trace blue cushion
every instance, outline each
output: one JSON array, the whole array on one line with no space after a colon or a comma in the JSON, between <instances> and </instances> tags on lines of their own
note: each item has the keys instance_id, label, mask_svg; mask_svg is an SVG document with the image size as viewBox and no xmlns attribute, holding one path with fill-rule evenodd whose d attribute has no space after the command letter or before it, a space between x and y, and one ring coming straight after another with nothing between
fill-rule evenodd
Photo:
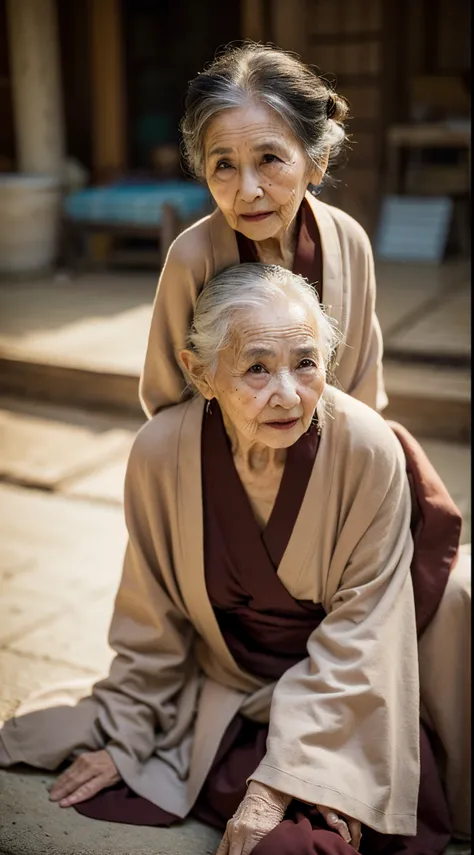
<instances>
[{"instance_id":1,"label":"blue cushion","mask_svg":"<svg viewBox=\"0 0 474 855\"><path fill-rule=\"evenodd\" d=\"M64 211L74 221L97 222L151 226L160 224L163 204L169 204L175 207L180 217L186 219L199 215L210 200L209 192L206 188L196 183L181 181L130 183L124 180L109 186L88 188L73 193L66 197L64 204Z\"/></svg>"}]
</instances>

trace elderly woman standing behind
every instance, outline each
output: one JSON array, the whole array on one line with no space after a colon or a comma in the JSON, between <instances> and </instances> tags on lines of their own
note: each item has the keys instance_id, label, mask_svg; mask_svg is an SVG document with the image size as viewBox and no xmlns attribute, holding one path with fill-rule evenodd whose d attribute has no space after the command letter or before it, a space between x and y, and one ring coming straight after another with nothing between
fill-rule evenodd
<instances>
[{"instance_id":1,"label":"elderly woman standing behind","mask_svg":"<svg viewBox=\"0 0 474 855\"><path fill-rule=\"evenodd\" d=\"M309 284L285 270L258 264L237 266L216 276L201 293L182 363L201 395L158 414L139 432L128 463L125 502L129 541L109 637L116 654L109 676L75 706L38 711L5 724L0 736L0 765L21 761L55 769L64 759L77 757L56 783L50 797L91 817L151 825L167 825L191 813L225 832L218 855L348 855L360 846L364 854L440 855L450 837L450 820L426 733L419 730L418 633L422 643L442 610L448 572L458 573L459 515L418 449L398 442L391 428L377 413L339 390L325 386L325 372L334 346L333 330ZM438 700L435 687L424 688L423 676L438 668L442 647L427 643L420 666L422 701L429 707ZM406 465L425 513L421 529L410 501ZM465 605L459 606L452 638L463 638ZM450 728L456 728L457 709L448 703Z\"/></svg>"},{"instance_id":2,"label":"elderly woman standing behind","mask_svg":"<svg viewBox=\"0 0 474 855\"><path fill-rule=\"evenodd\" d=\"M309 190L310 185L321 185L329 161L338 154L345 139L343 123L348 109L345 101L329 89L328 84L297 58L278 49L250 43L241 47L228 49L190 83L182 126L185 153L190 170L208 185L218 210L181 234L171 247L158 285L145 363L140 386L142 403L148 415L182 400L186 393L178 355L184 345L197 296L205 283L221 270L235 263L256 261L280 265L314 282L320 299L344 336L336 357L335 384L345 392L380 410L386 405L381 369L382 341L375 310L375 283L372 252L366 233L349 215L316 199Z\"/></svg>"}]
</instances>

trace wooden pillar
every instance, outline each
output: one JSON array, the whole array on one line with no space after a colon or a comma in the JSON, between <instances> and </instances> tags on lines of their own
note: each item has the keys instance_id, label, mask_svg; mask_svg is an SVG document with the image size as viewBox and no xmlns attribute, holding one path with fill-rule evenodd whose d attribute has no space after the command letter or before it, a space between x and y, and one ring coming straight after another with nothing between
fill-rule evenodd
<instances>
[{"instance_id":1,"label":"wooden pillar","mask_svg":"<svg viewBox=\"0 0 474 855\"><path fill-rule=\"evenodd\" d=\"M64 123L59 54L58 27L54 0L7 0L8 37L12 82L12 91L18 167L20 171L58 175L62 167L64 155Z\"/></svg>"},{"instance_id":2,"label":"wooden pillar","mask_svg":"<svg viewBox=\"0 0 474 855\"><path fill-rule=\"evenodd\" d=\"M122 9L121 0L90 0L89 5L91 42L92 120L92 158L95 177L100 180L119 174L126 168L126 103Z\"/></svg>"}]
</instances>

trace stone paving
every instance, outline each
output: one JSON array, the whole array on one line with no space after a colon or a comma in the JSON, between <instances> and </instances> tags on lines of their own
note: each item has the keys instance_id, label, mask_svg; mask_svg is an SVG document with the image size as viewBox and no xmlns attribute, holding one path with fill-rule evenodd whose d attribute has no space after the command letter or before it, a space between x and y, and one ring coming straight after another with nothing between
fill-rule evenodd
<instances>
[{"instance_id":1,"label":"stone paving","mask_svg":"<svg viewBox=\"0 0 474 855\"><path fill-rule=\"evenodd\" d=\"M386 353L403 355L407 353L428 354L437 356L470 358L471 345L470 338L470 264L465 261L452 261L439 266L425 264L376 262L377 296L377 312L383 334Z\"/></svg>"},{"instance_id":2,"label":"stone paving","mask_svg":"<svg viewBox=\"0 0 474 855\"><path fill-rule=\"evenodd\" d=\"M31 282L0 282L0 355L47 364L139 375L143 363L154 295L156 290L156 275L139 273L128 274L116 273L86 274L73 278L58 276Z\"/></svg>"}]
</instances>

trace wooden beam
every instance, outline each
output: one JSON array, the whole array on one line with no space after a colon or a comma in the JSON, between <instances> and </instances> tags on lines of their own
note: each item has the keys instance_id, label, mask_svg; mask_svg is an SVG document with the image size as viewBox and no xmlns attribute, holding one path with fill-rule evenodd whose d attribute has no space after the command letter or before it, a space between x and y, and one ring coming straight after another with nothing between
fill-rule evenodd
<instances>
[{"instance_id":1,"label":"wooden beam","mask_svg":"<svg viewBox=\"0 0 474 855\"><path fill-rule=\"evenodd\" d=\"M122 12L120 0L89 0L90 38L91 42L92 122L92 155L94 172L99 181L123 172L126 164L125 83Z\"/></svg>"}]
</instances>

